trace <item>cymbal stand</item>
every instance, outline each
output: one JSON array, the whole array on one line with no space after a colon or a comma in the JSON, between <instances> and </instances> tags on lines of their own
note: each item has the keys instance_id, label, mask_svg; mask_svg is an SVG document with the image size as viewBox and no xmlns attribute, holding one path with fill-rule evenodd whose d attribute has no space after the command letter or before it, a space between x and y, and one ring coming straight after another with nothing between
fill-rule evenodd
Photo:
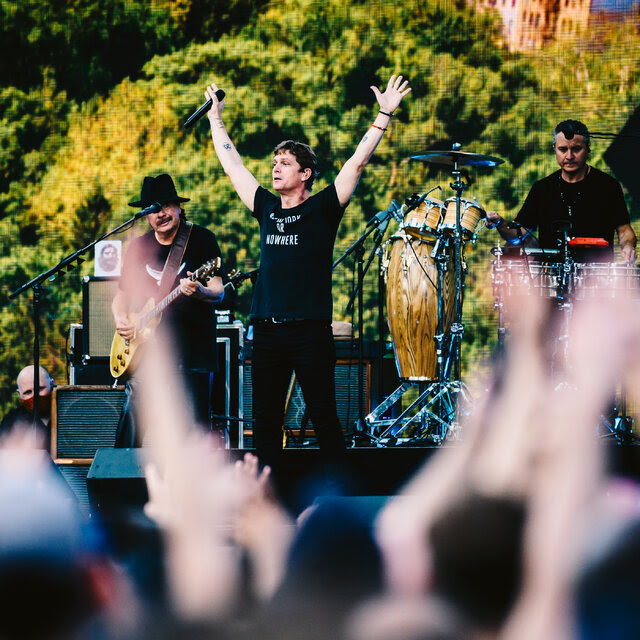
<instances>
[{"instance_id":1,"label":"cymbal stand","mask_svg":"<svg viewBox=\"0 0 640 640\"><path fill-rule=\"evenodd\" d=\"M436 444L442 443L449 434L456 431L456 409L458 396L470 403L470 395L461 380L461 345L464 328L462 321L463 288L461 208L462 195L467 185L462 181L455 152L461 150L461 145L457 142L453 146L454 163L452 173L455 182L450 185L456 194L456 223L453 235L455 294L454 318L448 332L444 332L444 275L448 267L446 249L451 240L441 236L437 241L431 256L436 259L438 270L438 326L434 339L436 343L436 379L420 392L417 398L396 418L390 421L378 421L379 417L393 405L411 386L416 385L416 381L403 381L400 387L364 419L367 425L388 424L386 430L377 437L378 443L387 446L396 444L399 435L410 432L411 425L419 422L422 428L417 430L418 439L425 438L428 419L432 430L426 437ZM418 411L410 415L418 407Z\"/></svg>"}]
</instances>

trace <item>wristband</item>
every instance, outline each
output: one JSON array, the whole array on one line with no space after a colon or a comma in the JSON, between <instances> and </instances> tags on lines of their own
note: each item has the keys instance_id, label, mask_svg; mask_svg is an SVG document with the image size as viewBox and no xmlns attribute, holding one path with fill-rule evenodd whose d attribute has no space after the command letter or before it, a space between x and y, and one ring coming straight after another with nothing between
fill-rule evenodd
<instances>
[{"instance_id":1,"label":"wristband","mask_svg":"<svg viewBox=\"0 0 640 640\"><path fill-rule=\"evenodd\" d=\"M370 125L374 128L378 129L384 132L388 129L380 127L378 125L374 124Z\"/></svg>"},{"instance_id":2,"label":"wristband","mask_svg":"<svg viewBox=\"0 0 640 640\"><path fill-rule=\"evenodd\" d=\"M382 110L379 110L379 114L380 113L389 117L394 117L394 115L393 113L389 113Z\"/></svg>"}]
</instances>

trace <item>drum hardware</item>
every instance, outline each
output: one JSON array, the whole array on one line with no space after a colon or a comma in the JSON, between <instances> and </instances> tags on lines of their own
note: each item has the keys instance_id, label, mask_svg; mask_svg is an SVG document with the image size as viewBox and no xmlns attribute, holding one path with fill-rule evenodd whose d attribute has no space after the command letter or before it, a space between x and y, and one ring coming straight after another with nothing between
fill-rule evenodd
<instances>
[{"instance_id":1,"label":"drum hardware","mask_svg":"<svg viewBox=\"0 0 640 640\"><path fill-rule=\"evenodd\" d=\"M463 252L465 242L475 242L478 232L484 225L486 213L477 201L462 198L466 185L461 178L460 166L496 166L502 163L501 159L461 151L461 144L455 143L450 151L438 151L411 158L417 160L452 167L453 181L450 185L456 195L443 203L440 223L435 231L433 222L438 216L438 201L431 200L432 207L427 208L427 194L411 204L425 207L407 223L407 215L399 233L394 235L387 244L393 243L389 260L384 261L388 283L387 300L389 326L393 339L396 361L402 382L398 388L364 419L380 446L393 446L402 441L426 440L438 445L457 431L456 410L461 411L460 398L470 402L470 395L461 380L461 343L464 327L462 320L463 279L466 269ZM383 415L412 389L417 391L417 398L395 418L383 419ZM422 293L428 295L436 278L436 311L417 307L420 302L425 306L427 301Z\"/></svg>"},{"instance_id":2,"label":"drum hardware","mask_svg":"<svg viewBox=\"0 0 640 640\"><path fill-rule=\"evenodd\" d=\"M412 159L430 163L448 166L454 166L456 170L461 166L477 167L481 166L488 167L494 167L501 164L505 161L499 158L490 156L461 151L461 145L458 143L454 143L451 150L437 151L431 151L421 155L411 156Z\"/></svg>"},{"instance_id":3,"label":"drum hardware","mask_svg":"<svg viewBox=\"0 0 640 640\"><path fill-rule=\"evenodd\" d=\"M392 217L399 216L400 207L393 199L388 208L379 212L371 218L362 234L332 265L332 271L350 255L355 252L358 268L357 285L348 303L347 308L351 309L356 298L358 303L358 330L356 338L358 345L358 418L354 431L354 441L359 438L376 441L376 437L365 430L364 402L364 381L363 377L364 359L363 333L362 328L364 314L363 307L363 285L365 274L372 261L374 256L378 254L384 234ZM364 244L366 239L374 232L374 245L369 256L365 270L364 257L365 248Z\"/></svg>"}]
</instances>

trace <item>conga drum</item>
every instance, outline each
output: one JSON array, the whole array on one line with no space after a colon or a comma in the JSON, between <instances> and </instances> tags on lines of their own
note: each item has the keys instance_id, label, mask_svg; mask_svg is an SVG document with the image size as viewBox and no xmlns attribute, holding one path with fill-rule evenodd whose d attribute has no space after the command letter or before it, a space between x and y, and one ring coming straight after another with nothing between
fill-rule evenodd
<instances>
[{"instance_id":1,"label":"conga drum","mask_svg":"<svg viewBox=\"0 0 640 640\"><path fill-rule=\"evenodd\" d=\"M431 255L435 243L417 239L401 231L390 238L388 243L391 247L388 265L386 303L389 327L393 342L399 377L406 380L437 380L436 345L434 339L438 326L438 270L435 260ZM443 332L450 328L455 310L455 278L453 264L453 255L447 255L448 267L444 274L443 283Z\"/></svg>"},{"instance_id":2,"label":"conga drum","mask_svg":"<svg viewBox=\"0 0 640 640\"><path fill-rule=\"evenodd\" d=\"M471 239L477 231L483 219L486 218L486 212L476 200L472 200L465 198L461 198L460 217L461 234L463 238ZM440 231L451 235L455 232L457 224L457 209L456 197L446 199L445 204L446 211L439 229Z\"/></svg>"},{"instance_id":3,"label":"conga drum","mask_svg":"<svg viewBox=\"0 0 640 640\"><path fill-rule=\"evenodd\" d=\"M438 229L445 211L444 203L434 198L425 198L418 206L407 214L403 222L402 229L408 234L415 237L433 241L438 235ZM408 202L413 202L422 196L415 194Z\"/></svg>"}]
</instances>

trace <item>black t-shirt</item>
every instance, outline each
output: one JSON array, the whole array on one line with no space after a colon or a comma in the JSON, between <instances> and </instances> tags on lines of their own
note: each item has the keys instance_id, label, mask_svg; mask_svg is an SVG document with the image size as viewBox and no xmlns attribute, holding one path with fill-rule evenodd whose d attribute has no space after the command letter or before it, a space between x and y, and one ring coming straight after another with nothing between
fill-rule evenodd
<instances>
[{"instance_id":1,"label":"black t-shirt","mask_svg":"<svg viewBox=\"0 0 640 640\"><path fill-rule=\"evenodd\" d=\"M261 252L259 275L255 286L250 317L258 319L270 317L323 320L330 321L332 317L332 302L331 287L333 248L338 226L345 209L340 205L335 186L332 184L294 208L282 210L280 198L261 187L256 190L253 216L260 222Z\"/></svg>"},{"instance_id":2,"label":"black t-shirt","mask_svg":"<svg viewBox=\"0 0 640 640\"><path fill-rule=\"evenodd\" d=\"M29 429L33 426L33 413L29 411L21 405L10 410L3 418L0 424L0 435L8 435L14 429L19 426ZM50 427L43 422L41 415L39 415L36 424L36 429L44 438L46 450L50 450Z\"/></svg>"},{"instance_id":3,"label":"black t-shirt","mask_svg":"<svg viewBox=\"0 0 640 640\"><path fill-rule=\"evenodd\" d=\"M216 320L212 302L187 296L179 295L163 312L163 324L169 328L178 351L177 355L180 365L187 370L217 371ZM157 242L153 229L132 241L125 254L119 287L133 299L134 309L140 309L150 297L159 302L161 295L159 288L161 276L171 245L163 245ZM170 290L179 285L179 280L187 276L187 271L193 272L209 260L222 256L214 233L194 224L175 280ZM134 285L139 280L139 288Z\"/></svg>"},{"instance_id":4,"label":"black t-shirt","mask_svg":"<svg viewBox=\"0 0 640 640\"><path fill-rule=\"evenodd\" d=\"M617 181L600 170L590 167L589 172L582 181L575 183L568 183L561 178L561 170L557 171L534 184L516 218L517 222L527 229L534 231L538 228L538 240L541 247L551 249L559 248L558 240L561 236L563 226L568 227L569 237L603 238L609 242L609 246L600 253L600 257L607 259L613 258L615 232L618 227L629 223L630 219L621 187ZM592 254L591 259L597 257Z\"/></svg>"}]
</instances>

